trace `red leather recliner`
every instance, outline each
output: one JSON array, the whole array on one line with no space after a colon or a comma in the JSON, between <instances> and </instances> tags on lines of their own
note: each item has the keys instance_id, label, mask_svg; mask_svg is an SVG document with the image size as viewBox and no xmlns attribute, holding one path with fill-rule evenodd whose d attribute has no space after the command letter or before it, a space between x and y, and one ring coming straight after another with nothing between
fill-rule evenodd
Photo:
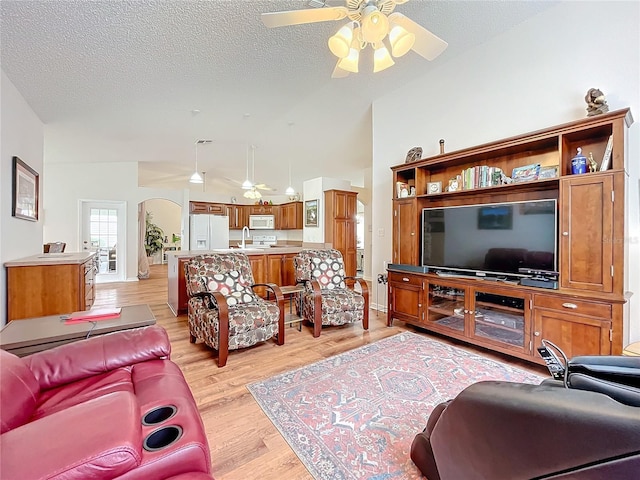
<instances>
[{"instance_id":1,"label":"red leather recliner","mask_svg":"<svg viewBox=\"0 0 640 480\"><path fill-rule=\"evenodd\" d=\"M0 471L3 479L139 479L210 480L210 453L201 418L190 390L178 366L169 360L170 344L165 330L158 325L118 332L60 346L22 358L0 350Z\"/></svg>"}]
</instances>

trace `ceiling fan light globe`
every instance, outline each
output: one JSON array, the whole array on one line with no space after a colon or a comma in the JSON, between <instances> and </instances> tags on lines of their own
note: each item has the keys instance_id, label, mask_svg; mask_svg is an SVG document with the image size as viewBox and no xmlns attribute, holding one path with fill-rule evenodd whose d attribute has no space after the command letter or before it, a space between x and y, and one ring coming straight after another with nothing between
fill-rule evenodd
<instances>
[{"instance_id":1,"label":"ceiling fan light globe","mask_svg":"<svg viewBox=\"0 0 640 480\"><path fill-rule=\"evenodd\" d=\"M394 25L389 34L389 40L391 47L393 57L399 58L406 54L412 48L415 43L415 34L408 32L406 29L399 25Z\"/></svg>"},{"instance_id":2,"label":"ceiling fan light globe","mask_svg":"<svg viewBox=\"0 0 640 480\"><path fill-rule=\"evenodd\" d=\"M250 199L260 199L262 196L258 190L253 189L246 191L243 195L244 197Z\"/></svg>"},{"instance_id":3,"label":"ceiling fan light globe","mask_svg":"<svg viewBox=\"0 0 640 480\"><path fill-rule=\"evenodd\" d=\"M338 67L343 70L353 73L358 73L359 50L355 48L351 48L348 56L342 59L338 63Z\"/></svg>"},{"instance_id":4,"label":"ceiling fan light globe","mask_svg":"<svg viewBox=\"0 0 640 480\"><path fill-rule=\"evenodd\" d=\"M383 44L374 50L374 73L379 72L388 68L394 65L395 63L391 57L387 48Z\"/></svg>"},{"instance_id":5,"label":"ceiling fan light globe","mask_svg":"<svg viewBox=\"0 0 640 480\"><path fill-rule=\"evenodd\" d=\"M348 55L353 38L353 27L351 23L343 26L336 34L329 38L328 45L331 52L338 58L344 58Z\"/></svg>"},{"instance_id":6,"label":"ceiling fan light globe","mask_svg":"<svg viewBox=\"0 0 640 480\"><path fill-rule=\"evenodd\" d=\"M194 174L190 177L189 182L192 183L197 184L201 184L203 183L203 179L199 173L198 172L194 172Z\"/></svg>"},{"instance_id":7,"label":"ceiling fan light globe","mask_svg":"<svg viewBox=\"0 0 640 480\"><path fill-rule=\"evenodd\" d=\"M365 42L373 44L382 40L389 33L389 19L374 5L368 5L363 11L361 25L362 37Z\"/></svg>"}]
</instances>

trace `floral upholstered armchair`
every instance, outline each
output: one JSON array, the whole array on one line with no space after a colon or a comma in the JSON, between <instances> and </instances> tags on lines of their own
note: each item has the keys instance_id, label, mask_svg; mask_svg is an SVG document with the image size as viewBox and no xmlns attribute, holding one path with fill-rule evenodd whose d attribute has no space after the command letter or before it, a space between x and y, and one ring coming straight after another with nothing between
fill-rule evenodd
<instances>
[{"instance_id":1,"label":"floral upholstered armchair","mask_svg":"<svg viewBox=\"0 0 640 480\"><path fill-rule=\"evenodd\" d=\"M314 331L314 338L320 336L323 325L341 325L362 321L364 330L368 329L369 311L369 294L366 282L355 277L346 277L342 255L339 250L331 249L329 250L302 250L294 259L296 281L304 284L305 288L301 296L301 309L303 318L313 323ZM359 285L360 293L347 285L347 281Z\"/></svg>"},{"instance_id":2,"label":"floral upholstered armchair","mask_svg":"<svg viewBox=\"0 0 640 480\"><path fill-rule=\"evenodd\" d=\"M208 254L194 257L185 264L186 287L189 298L188 303L188 320L191 344L200 339L208 346L218 351L218 366L223 367L226 363L229 350L248 347L275 337L278 345L284 344L284 297L276 284L255 284L249 260L245 253L232 253ZM275 303L261 298L252 290L258 286L265 287L275 298Z\"/></svg>"}]
</instances>

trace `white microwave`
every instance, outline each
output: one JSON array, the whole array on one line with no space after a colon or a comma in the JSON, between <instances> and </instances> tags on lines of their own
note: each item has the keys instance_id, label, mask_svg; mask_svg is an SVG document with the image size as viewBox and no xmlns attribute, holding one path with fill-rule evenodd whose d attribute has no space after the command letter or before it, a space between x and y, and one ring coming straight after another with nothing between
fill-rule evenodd
<instances>
[{"instance_id":1,"label":"white microwave","mask_svg":"<svg viewBox=\"0 0 640 480\"><path fill-rule=\"evenodd\" d=\"M275 229L275 219L274 215L249 215L249 229Z\"/></svg>"}]
</instances>

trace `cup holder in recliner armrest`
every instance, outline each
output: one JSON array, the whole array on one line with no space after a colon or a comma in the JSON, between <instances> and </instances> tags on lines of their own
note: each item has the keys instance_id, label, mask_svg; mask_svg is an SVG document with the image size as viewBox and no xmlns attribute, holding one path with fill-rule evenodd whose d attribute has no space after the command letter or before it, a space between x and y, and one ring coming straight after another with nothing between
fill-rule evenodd
<instances>
[{"instance_id":1,"label":"cup holder in recliner armrest","mask_svg":"<svg viewBox=\"0 0 640 480\"><path fill-rule=\"evenodd\" d=\"M150 433L144 440L143 446L144 450L151 452L157 451L167 447L181 438L183 432L182 427L175 425L171 425L169 426L164 426Z\"/></svg>"},{"instance_id":2,"label":"cup holder in recliner armrest","mask_svg":"<svg viewBox=\"0 0 640 480\"><path fill-rule=\"evenodd\" d=\"M165 421L171 418L175 415L177 411L177 407L173 405L164 405L151 410L145 414L142 420L142 424L146 426L155 425Z\"/></svg>"}]
</instances>

